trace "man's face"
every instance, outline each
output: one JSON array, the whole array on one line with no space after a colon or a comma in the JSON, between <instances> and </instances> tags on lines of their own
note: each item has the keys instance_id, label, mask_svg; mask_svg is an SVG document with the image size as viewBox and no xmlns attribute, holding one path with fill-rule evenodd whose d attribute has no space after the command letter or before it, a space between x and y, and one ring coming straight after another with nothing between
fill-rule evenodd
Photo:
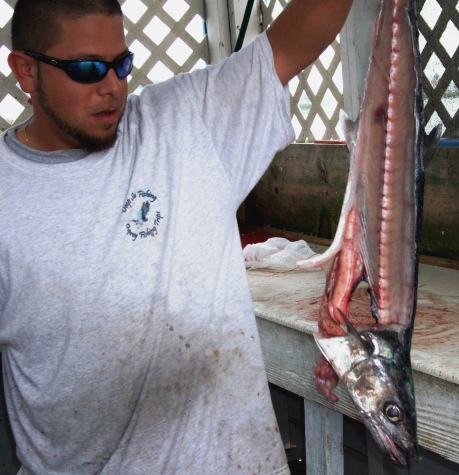
<instances>
[{"instance_id":1,"label":"man's face","mask_svg":"<svg viewBox=\"0 0 459 475\"><path fill-rule=\"evenodd\" d=\"M89 84L75 82L63 70L40 62L36 85L35 97L32 97L34 104L34 121L38 121L43 132L46 136L48 150L79 148L87 148L91 150L102 150L113 145L116 139L119 121L126 105L127 93L127 79L119 79L112 68L101 82ZM61 19L61 40L43 54L60 59L94 59L114 61L127 53L122 16L91 15L78 19Z\"/></svg>"}]
</instances>

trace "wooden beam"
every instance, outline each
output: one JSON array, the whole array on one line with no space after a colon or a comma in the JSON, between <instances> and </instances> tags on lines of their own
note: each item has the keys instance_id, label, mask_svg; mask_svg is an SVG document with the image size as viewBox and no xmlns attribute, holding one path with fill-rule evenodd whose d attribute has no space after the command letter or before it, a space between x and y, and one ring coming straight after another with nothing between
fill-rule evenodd
<instances>
[{"instance_id":1,"label":"wooden beam","mask_svg":"<svg viewBox=\"0 0 459 475\"><path fill-rule=\"evenodd\" d=\"M241 26L247 4L247 0L228 0L229 21L232 50L234 50ZM259 0L254 2L243 45L249 44L259 33L258 17L259 7Z\"/></svg>"},{"instance_id":2,"label":"wooden beam","mask_svg":"<svg viewBox=\"0 0 459 475\"><path fill-rule=\"evenodd\" d=\"M228 6L227 0L204 0L206 20L209 48L209 52L210 64L215 64L224 58L230 55L232 51L230 31L229 25Z\"/></svg>"},{"instance_id":3,"label":"wooden beam","mask_svg":"<svg viewBox=\"0 0 459 475\"><path fill-rule=\"evenodd\" d=\"M311 474L344 475L343 440L343 416L338 412L331 410L316 402L304 399L305 425L306 455L306 472Z\"/></svg>"}]
</instances>

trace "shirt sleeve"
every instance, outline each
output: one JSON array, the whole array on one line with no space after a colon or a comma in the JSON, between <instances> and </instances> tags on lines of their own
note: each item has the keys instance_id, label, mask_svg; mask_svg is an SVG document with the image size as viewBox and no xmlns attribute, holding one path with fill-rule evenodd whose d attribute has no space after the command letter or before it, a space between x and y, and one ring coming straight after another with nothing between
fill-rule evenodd
<instances>
[{"instance_id":1,"label":"shirt sleeve","mask_svg":"<svg viewBox=\"0 0 459 475\"><path fill-rule=\"evenodd\" d=\"M258 181L270 163L276 152L284 148L295 139L290 117L290 95L287 87L283 87L275 71L272 51L267 35L263 33L247 47L225 59L215 66L187 75L186 88L183 92L200 110L200 114L219 158L232 185L236 197L241 202Z\"/></svg>"}]
</instances>

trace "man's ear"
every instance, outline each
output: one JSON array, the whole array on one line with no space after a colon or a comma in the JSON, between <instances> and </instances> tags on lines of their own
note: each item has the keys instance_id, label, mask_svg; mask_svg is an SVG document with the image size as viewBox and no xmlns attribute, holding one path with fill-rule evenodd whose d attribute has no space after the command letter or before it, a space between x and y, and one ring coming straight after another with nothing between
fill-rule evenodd
<instances>
[{"instance_id":1,"label":"man's ear","mask_svg":"<svg viewBox=\"0 0 459 475\"><path fill-rule=\"evenodd\" d=\"M29 94L35 92L36 88L35 86L37 75L37 65L35 60L18 50L13 50L8 57L8 63L21 88L24 92Z\"/></svg>"}]
</instances>

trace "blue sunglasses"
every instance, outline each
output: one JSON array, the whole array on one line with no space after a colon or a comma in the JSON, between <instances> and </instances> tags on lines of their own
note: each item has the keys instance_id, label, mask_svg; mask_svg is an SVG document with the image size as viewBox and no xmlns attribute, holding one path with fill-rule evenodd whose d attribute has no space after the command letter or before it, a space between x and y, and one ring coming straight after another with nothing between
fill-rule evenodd
<instances>
[{"instance_id":1,"label":"blue sunglasses","mask_svg":"<svg viewBox=\"0 0 459 475\"><path fill-rule=\"evenodd\" d=\"M133 67L133 63L134 53L129 52L124 56L117 60L111 62L100 60L62 60L29 51L23 51L23 53L37 60L61 69L66 72L69 77L73 80L80 83L94 83L103 80L107 75L109 70L113 68L118 78L123 79L129 75Z\"/></svg>"}]
</instances>

